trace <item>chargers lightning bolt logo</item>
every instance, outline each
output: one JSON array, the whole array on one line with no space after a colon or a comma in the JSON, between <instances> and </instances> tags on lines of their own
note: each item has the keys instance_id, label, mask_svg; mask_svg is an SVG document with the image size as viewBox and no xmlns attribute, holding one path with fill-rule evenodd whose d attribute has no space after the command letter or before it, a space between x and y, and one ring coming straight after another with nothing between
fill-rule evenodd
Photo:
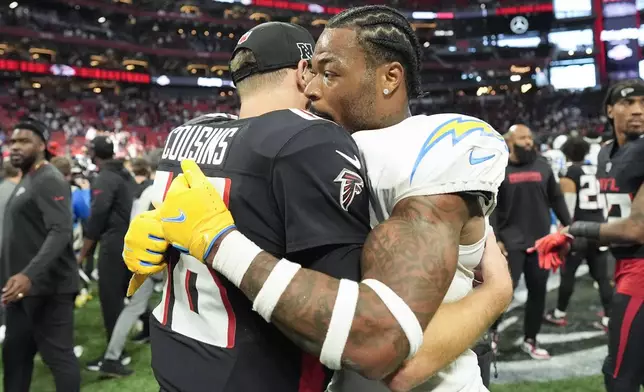
<instances>
[{"instance_id":1,"label":"chargers lightning bolt logo","mask_svg":"<svg viewBox=\"0 0 644 392\"><path fill-rule=\"evenodd\" d=\"M360 175L348 169L343 169L333 182L339 182L341 187L340 192L340 199L339 199L341 207L347 212L356 195L360 194L364 187L364 182Z\"/></svg>"},{"instance_id":2,"label":"chargers lightning bolt logo","mask_svg":"<svg viewBox=\"0 0 644 392\"><path fill-rule=\"evenodd\" d=\"M412 182L415 174L422 160L429 152L435 146L444 138L450 136L452 137L452 145L455 145L468 136L475 133L485 136L493 137L504 143L505 148L508 149L502 136L497 133L490 125L483 121L475 118L462 116L452 118L435 128L429 135L425 141L417 157L410 176L410 183ZM473 161L473 164L481 163L492 158L488 157L474 158L470 156L470 161Z\"/></svg>"}]
</instances>

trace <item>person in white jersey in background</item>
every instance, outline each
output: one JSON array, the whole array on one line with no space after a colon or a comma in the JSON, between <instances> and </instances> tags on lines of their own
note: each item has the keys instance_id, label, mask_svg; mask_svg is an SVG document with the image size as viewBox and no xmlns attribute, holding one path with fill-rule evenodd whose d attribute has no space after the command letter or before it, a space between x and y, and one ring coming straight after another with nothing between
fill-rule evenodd
<instances>
[{"instance_id":1,"label":"person in white jersey in background","mask_svg":"<svg viewBox=\"0 0 644 392\"><path fill-rule=\"evenodd\" d=\"M552 144L552 148L544 152L542 155L547 159L551 166L553 173L555 173L555 176L558 180L558 175L565 166L566 164L566 158L562 151L561 152L561 147L564 145L568 138L568 135L559 135L553 140Z\"/></svg>"},{"instance_id":2,"label":"person in white jersey in background","mask_svg":"<svg viewBox=\"0 0 644 392\"><path fill-rule=\"evenodd\" d=\"M589 145L589 151L585 158L586 163L590 165L597 166L598 162L598 154L601 149L602 139L602 135L595 131L591 131L593 130L587 132L583 138Z\"/></svg>"}]
</instances>

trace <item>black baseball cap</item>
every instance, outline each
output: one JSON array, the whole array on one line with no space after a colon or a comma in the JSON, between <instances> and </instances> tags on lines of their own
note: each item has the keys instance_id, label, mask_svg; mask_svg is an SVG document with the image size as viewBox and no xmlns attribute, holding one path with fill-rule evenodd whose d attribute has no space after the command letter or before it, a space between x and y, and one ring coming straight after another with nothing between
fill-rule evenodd
<instances>
[{"instance_id":1,"label":"black baseball cap","mask_svg":"<svg viewBox=\"0 0 644 392\"><path fill-rule=\"evenodd\" d=\"M246 32L239 40L232 54L232 59L239 49L247 49L251 51L256 59L256 63L247 65L232 73L234 84L252 75L297 66L300 60L311 60L315 44L315 40L308 30L301 26L293 24L280 22L268 22L259 25Z\"/></svg>"},{"instance_id":2,"label":"black baseball cap","mask_svg":"<svg viewBox=\"0 0 644 392\"><path fill-rule=\"evenodd\" d=\"M108 136L95 136L90 142L89 147L93 152L95 157L102 159L112 159L114 156L114 145L112 139Z\"/></svg>"},{"instance_id":3,"label":"black baseball cap","mask_svg":"<svg viewBox=\"0 0 644 392\"><path fill-rule=\"evenodd\" d=\"M36 119L29 117L23 118L14 126L14 130L17 129L26 129L31 131L36 134L42 139L46 146L44 151L46 160L50 160L54 155L49 151L48 146L49 141L50 137L50 132L47 126L42 122Z\"/></svg>"},{"instance_id":4,"label":"black baseball cap","mask_svg":"<svg viewBox=\"0 0 644 392\"><path fill-rule=\"evenodd\" d=\"M609 105L613 105L622 99L630 97L644 96L644 82L640 79L629 79L618 82L614 84L608 89L604 102L604 109Z\"/></svg>"}]
</instances>

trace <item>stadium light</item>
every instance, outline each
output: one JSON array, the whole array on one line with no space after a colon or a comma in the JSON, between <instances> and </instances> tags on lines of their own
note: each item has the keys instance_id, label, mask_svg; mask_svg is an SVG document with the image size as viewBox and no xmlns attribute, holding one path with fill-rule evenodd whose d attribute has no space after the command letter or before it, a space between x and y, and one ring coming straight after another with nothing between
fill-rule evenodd
<instances>
[{"instance_id":1,"label":"stadium light","mask_svg":"<svg viewBox=\"0 0 644 392\"><path fill-rule=\"evenodd\" d=\"M18 7L18 2L14 1L15 2L10 3L9 7L10 9L14 9Z\"/></svg>"},{"instance_id":2,"label":"stadium light","mask_svg":"<svg viewBox=\"0 0 644 392\"><path fill-rule=\"evenodd\" d=\"M106 18L105 17L101 17L98 19L98 23L102 23L101 24L105 22L106 20Z\"/></svg>"},{"instance_id":3,"label":"stadium light","mask_svg":"<svg viewBox=\"0 0 644 392\"><path fill-rule=\"evenodd\" d=\"M510 81L515 82L517 82L521 80L521 76L519 75L511 75L510 77Z\"/></svg>"}]
</instances>

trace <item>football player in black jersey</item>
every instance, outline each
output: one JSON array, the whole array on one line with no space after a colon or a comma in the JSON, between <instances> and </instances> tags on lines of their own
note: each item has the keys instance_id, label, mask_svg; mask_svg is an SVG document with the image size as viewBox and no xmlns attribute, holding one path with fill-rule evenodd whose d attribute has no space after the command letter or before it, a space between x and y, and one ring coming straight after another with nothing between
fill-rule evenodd
<instances>
[{"instance_id":1,"label":"football player in black jersey","mask_svg":"<svg viewBox=\"0 0 644 392\"><path fill-rule=\"evenodd\" d=\"M561 149L566 157L568 163L562 170L560 174L560 185L573 221L604 222L604 197L600 194L599 183L596 177L597 167L584 160L590 149L590 144L580 137L572 137L567 140ZM567 325L566 311L574 289L576 271L585 258L587 262L590 274L599 286L600 299L604 310L604 315L596 325L603 329L607 329L610 306L613 291L608 277L607 264L608 253L607 248L598 246L597 242L580 237L576 239L574 249L567 257L561 273L561 282L559 287L557 307L544 315L545 320L553 324L561 326Z\"/></svg>"},{"instance_id":2,"label":"football player in black jersey","mask_svg":"<svg viewBox=\"0 0 644 392\"><path fill-rule=\"evenodd\" d=\"M607 222L575 221L567 230L570 235L609 245L616 259L615 276L616 291L612 300L609 327L609 352L603 367L606 388L610 392L638 392L644 381L644 195L644 81L638 79L618 82L608 89L604 107L614 132L614 139L603 146L599 154L597 175L602 193L605 197L608 214Z\"/></svg>"}]
</instances>

